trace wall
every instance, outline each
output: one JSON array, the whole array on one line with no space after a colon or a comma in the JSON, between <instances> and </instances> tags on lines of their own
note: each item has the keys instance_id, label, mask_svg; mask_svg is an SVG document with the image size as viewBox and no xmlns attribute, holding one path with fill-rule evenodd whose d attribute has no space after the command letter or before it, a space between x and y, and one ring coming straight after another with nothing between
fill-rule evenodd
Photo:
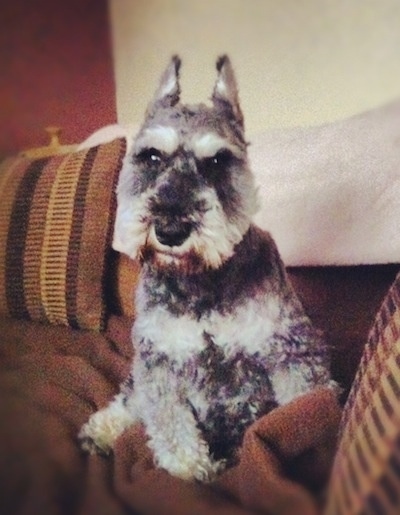
<instances>
[{"instance_id":1,"label":"wall","mask_svg":"<svg viewBox=\"0 0 400 515\"><path fill-rule=\"evenodd\" d=\"M63 128L62 141L66 143L79 142L99 126L116 122L115 92L107 0L69 0L65 2L56 2L52 0L35 0L35 2L12 1L0 2L0 157L26 148L47 144L48 138L43 129L49 125L57 125Z\"/></svg>"},{"instance_id":2,"label":"wall","mask_svg":"<svg viewBox=\"0 0 400 515\"><path fill-rule=\"evenodd\" d=\"M317 124L345 117L379 105L400 96L400 2L395 0L216 0L110 0L117 93L117 108L119 121L139 123L146 105L162 71L172 53L180 53L184 60L182 72L183 96L186 101L202 101L209 98L214 80L214 64L216 56L226 52L230 54L236 69L249 133L257 132L265 128Z\"/></svg>"}]
</instances>

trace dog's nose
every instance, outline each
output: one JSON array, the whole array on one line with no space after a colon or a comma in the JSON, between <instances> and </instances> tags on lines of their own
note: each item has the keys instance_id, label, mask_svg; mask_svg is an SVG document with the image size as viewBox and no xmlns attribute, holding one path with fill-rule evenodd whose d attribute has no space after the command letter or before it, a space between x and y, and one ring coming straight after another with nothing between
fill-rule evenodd
<instances>
[{"instance_id":1,"label":"dog's nose","mask_svg":"<svg viewBox=\"0 0 400 515\"><path fill-rule=\"evenodd\" d=\"M189 223L170 223L166 224L159 221L155 221L155 234L159 242L164 245L170 246L170 247L182 245L190 235L193 226Z\"/></svg>"}]
</instances>

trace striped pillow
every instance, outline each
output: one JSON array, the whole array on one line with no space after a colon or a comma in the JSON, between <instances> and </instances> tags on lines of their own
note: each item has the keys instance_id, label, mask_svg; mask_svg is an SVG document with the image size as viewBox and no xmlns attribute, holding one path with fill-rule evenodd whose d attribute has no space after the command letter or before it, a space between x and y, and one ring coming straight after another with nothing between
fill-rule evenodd
<instances>
[{"instance_id":1,"label":"striped pillow","mask_svg":"<svg viewBox=\"0 0 400 515\"><path fill-rule=\"evenodd\" d=\"M383 302L370 333L351 391L343 412L340 438L331 478L326 515L400 514L400 273Z\"/></svg>"},{"instance_id":2,"label":"striped pillow","mask_svg":"<svg viewBox=\"0 0 400 515\"><path fill-rule=\"evenodd\" d=\"M0 171L0 314L15 317L84 329L102 330L105 314L105 275L115 212L115 186L125 150L125 139L118 139L109 143L69 154L34 160L19 157L4 164Z\"/></svg>"}]
</instances>

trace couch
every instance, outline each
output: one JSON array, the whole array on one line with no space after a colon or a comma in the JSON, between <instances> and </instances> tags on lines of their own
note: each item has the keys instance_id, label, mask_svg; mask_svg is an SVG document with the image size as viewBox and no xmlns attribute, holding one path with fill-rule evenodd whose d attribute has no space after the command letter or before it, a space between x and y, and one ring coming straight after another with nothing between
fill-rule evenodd
<instances>
[{"instance_id":1,"label":"couch","mask_svg":"<svg viewBox=\"0 0 400 515\"><path fill-rule=\"evenodd\" d=\"M135 315L132 299L139 270L138 264L111 250L115 202L114 191L126 145L125 137L115 137L62 154L41 157L15 156L0 165L0 514L116 514L271 514L324 514L399 513L400 457L399 452L400 430L399 412L400 392L400 263L392 262L330 262L325 252L325 261L308 263L304 255L294 259L288 254L288 274L314 323L324 332L331 350L333 375L344 391L339 401L329 390L318 389L268 413L246 431L239 464L226 472L212 485L185 482L154 468L142 426L131 427L118 440L112 457L84 455L77 444L77 433L90 414L108 402L127 373L132 354L129 332Z\"/></svg>"}]
</instances>

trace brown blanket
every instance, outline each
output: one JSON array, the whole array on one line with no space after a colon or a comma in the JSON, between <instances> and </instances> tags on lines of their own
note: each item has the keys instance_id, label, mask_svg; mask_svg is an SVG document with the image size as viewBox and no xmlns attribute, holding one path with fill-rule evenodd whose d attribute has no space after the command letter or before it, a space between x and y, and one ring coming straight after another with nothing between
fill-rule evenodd
<instances>
[{"instance_id":1,"label":"brown blanket","mask_svg":"<svg viewBox=\"0 0 400 515\"><path fill-rule=\"evenodd\" d=\"M251 427L244 440L240 464L227 472L212 486L184 482L154 468L151 455L145 444L145 436L140 426L134 427L124 433L118 441L113 457L86 456L81 453L76 441L76 433L94 410L104 405L117 390L119 383L126 375L131 357L130 334L131 320L115 316L110 319L105 335L19 321L0 320L0 513L4 515L15 514L38 514L119 515L136 513L152 515L204 514L237 515L246 513L293 514L315 514L319 512L320 494L326 484L335 448L335 438L341 410L330 391L320 389L270 413Z\"/></svg>"}]
</instances>

